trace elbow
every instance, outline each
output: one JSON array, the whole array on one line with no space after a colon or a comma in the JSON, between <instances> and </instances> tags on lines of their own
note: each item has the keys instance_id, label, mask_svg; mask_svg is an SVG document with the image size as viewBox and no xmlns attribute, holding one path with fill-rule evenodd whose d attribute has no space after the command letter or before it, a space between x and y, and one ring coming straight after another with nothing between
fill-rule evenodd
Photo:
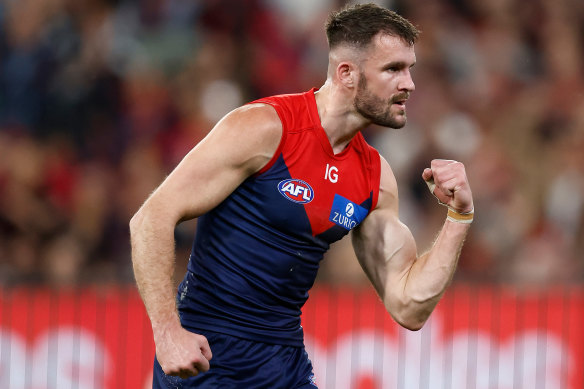
<instances>
[{"instance_id":1,"label":"elbow","mask_svg":"<svg viewBox=\"0 0 584 389\"><path fill-rule=\"evenodd\" d=\"M426 321L426 320L422 321L412 321L407 323L401 324L401 326L411 331L418 331L422 329Z\"/></svg>"},{"instance_id":2,"label":"elbow","mask_svg":"<svg viewBox=\"0 0 584 389\"><path fill-rule=\"evenodd\" d=\"M130 238L132 242L140 239L139 237L147 232L147 230L152 230L153 226L159 226L163 224L164 220L158 215L154 214L152 209L147 205L149 204L144 204L131 218L129 222L129 228Z\"/></svg>"},{"instance_id":3,"label":"elbow","mask_svg":"<svg viewBox=\"0 0 584 389\"><path fill-rule=\"evenodd\" d=\"M392 304L392 307L386 305L386 308L394 320L402 327L412 331L418 331L423 328L433 310L434 305L420 304L412 300L407 301L402 301Z\"/></svg>"},{"instance_id":4,"label":"elbow","mask_svg":"<svg viewBox=\"0 0 584 389\"><path fill-rule=\"evenodd\" d=\"M164 213L160 211L164 208L158 205L160 202L155 200L154 196L152 196L146 200L131 218L129 222L130 237L136 236L142 232L146 227L156 221L157 226L158 225L165 222L164 217L168 212Z\"/></svg>"},{"instance_id":5,"label":"elbow","mask_svg":"<svg viewBox=\"0 0 584 389\"><path fill-rule=\"evenodd\" d=\"M406 315L398 317L394 316L395 321L402 327L408 330L413 331L418 331L422 329L428 318L428 317L422 318L424 317L418 317L414 315Z\"/></svg>"},{"instance_id":6,"label":"elbow","mask_svg":"<svg viewBox=\"0 0 584 389\"><path fill-rule=\"evenodd\" d=\"M151 202L147 201L132 217L129 222L129 228L130 238L132 242L146 239L146 237L154 234L158 236L172 236L178 219L174 217L174 214L167 209L153 205Z\"/></svg>"}]
</instances>

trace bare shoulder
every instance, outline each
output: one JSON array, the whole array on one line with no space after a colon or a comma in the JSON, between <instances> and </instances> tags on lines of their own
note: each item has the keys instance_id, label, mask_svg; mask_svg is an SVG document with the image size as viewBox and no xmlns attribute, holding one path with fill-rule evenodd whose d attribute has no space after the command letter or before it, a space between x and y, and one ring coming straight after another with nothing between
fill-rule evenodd
<instances>
[{"instance_id":1,"label":"bare shoulder","mask_svg":"<svg viewBox=\"0 0 584 389\"><path fill-rule=\"evenodd\" d=\"M380 155L381 167L381 172L379 193L379 197L376 209L385 209L397 211L398 207L398 188L395 176L389 164L385 158Z\"/></svg>"},{"instance_id":2,"label":"bare shoulder","mask_svg":"<svg viewBox=\"0 0 584 389\"><path fill-rule=\"evenodd\" d=\"M282 124L277 113L273 107L269 105L260 103L255 103L242 106L232 111L217 123L216 128L226 128L236 129L241 134L254 137L274 139L279 140L282 133Z\"/></svg>"},{"instance_id":3,"label":"bare shoulder","mask_svg":"<svg viewBox=\"0 0 584 389\"><path fill-rule=\"evenodd\" d=\"M282 124L278 115L274 108L265 104L255 103L242 106L230 112L221 119L197 148L209 148L222 150L222 158L230 160L236 165L245 164L248 173L253 173L259 170L271 159L278 147L282 136Z\"/></svg>"},{"instance_id":4,"label":"bare shoulder","mask_svg":"<svg viewBox=\"0 0 584 389\"><path fill-rule=\"evenodd\" d=\"M279 145L283 128L275 110L268 105L254 104L238 108L229 113L218 122L205 138L193 148L187 154L145 203L147 209L160 209L165 216L173 221L184 220L199 216L215 207L237 188L243 181L266 165L271 160Z\"/></svg>"}]
</instances>

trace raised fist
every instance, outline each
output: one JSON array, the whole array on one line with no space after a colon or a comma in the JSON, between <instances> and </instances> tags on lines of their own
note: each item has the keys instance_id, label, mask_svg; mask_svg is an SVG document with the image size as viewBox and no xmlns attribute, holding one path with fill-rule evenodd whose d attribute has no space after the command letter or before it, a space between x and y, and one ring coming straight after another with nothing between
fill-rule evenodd
<instances>
[{"instance_id":1,"label":"raised fist","mask_svg":"<svg viewBox=\"0 0 584 389\"><path fill-rule=\"evenodd\" d=\"M471 189L467 178L464 165L460 162L452 160L435 159L431 161L431 168L425 168L422 174L422 177L428 186L431 192L438 200L442 204L447 206L456 212L463 214L471 212L474 208Z\"/></svg>"}]
</instances>

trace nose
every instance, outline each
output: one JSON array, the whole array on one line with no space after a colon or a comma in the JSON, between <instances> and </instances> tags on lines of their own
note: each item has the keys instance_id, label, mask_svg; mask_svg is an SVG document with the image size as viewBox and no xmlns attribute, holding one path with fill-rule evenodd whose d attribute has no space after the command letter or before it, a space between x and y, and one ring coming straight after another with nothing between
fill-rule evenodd
<instances>
[{"instance_id":1,"label":"nose","mask_svg":"<svg viewBox=\"0 0 584 389\"><path fill-rule=\"evenodd\" d=\"M400 80L400 84L399 82L398 87L400 91L404 91L411 92L415 90L415 85L409 69L406 69L403 76Z\"/></svg>"}]
</instances>

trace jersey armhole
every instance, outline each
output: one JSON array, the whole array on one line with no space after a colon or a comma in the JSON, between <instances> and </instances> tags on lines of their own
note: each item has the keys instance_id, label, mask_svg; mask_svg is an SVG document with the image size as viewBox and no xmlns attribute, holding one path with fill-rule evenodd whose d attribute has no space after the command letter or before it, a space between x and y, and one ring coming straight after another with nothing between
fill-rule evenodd
<instances>
[{"instance_id":1,"label":"jersey armhole","mask_svg":"<svg viewBox=\"0 0 584 389\"><path fill-rule=\"evenodd\" d=\"M381 169L381 158L377 150L370 146L370 150L369 155L370 155L371 171L371 179L372 201L371 212L376 208L378 200L380 187Z\"/></svg>"},{"instance_id":2,"label":"jersey armhole","mask_svg":"<svg viewBox=\"0 0 584 389\"><path fill-rule=\"evenodd\" d=\"M280 141L278 146L273 155L266 165L265 165L258 171L252 176L256 177L264 173L270 169L274 164L278 158L284 146L287 135L288 130L284 119L279 106L270 101L264 100L256 100L249 104L258 103L268 105L272 107L277 113L281 123L282 127L282 133Z\"/></svg>"}]
</instances>

